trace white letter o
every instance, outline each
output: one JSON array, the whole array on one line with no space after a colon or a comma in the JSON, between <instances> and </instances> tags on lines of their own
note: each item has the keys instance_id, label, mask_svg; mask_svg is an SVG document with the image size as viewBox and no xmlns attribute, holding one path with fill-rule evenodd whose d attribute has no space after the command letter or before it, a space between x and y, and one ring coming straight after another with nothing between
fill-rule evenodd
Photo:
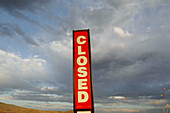
<instances>
[{"instance_id":1,"label":"white letter o","mask_svg":"<svg viewBox=\"0 0 170 113\"><path fill-rule=\"evenodd\" d=\"M84 56L79 56L77 59L77 61L78 65L82 66L87 64L87 58ZM81 62L81 59L83 59L83 62Z\"/></svg>"}]
</instances>

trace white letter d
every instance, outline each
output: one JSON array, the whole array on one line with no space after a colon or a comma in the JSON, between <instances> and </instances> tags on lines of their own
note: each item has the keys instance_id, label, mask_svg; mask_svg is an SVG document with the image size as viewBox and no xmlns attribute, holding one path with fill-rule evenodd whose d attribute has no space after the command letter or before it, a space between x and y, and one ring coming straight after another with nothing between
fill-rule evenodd
<instances>
[{"instance_id":1,"label":"white letter d","mask_svg":"<svg viewBox=\"0 0 170 113\"><path fill-rule=\"evenodd\" d=\"M79 91L78 94L78 103L87 102L87 101L89 97L88 98L88 93L84 91ZM83 97L84 94L84 99Z\"/></svg>"}]
</instances>

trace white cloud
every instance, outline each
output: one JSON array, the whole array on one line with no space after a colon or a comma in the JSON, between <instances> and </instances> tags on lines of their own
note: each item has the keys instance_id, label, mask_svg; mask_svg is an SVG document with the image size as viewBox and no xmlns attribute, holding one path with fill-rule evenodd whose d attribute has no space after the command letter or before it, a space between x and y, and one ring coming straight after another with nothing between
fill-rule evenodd
<instances>
[{"instance_id":1,"label":"white cloud","mask_svg":"<svg viewBox=\"0 0 170 113\"><path fill-rule=\"evenodd\" d=\"M107 98L112 99L116 99L120 100L121 99L125 99L125 97L121 96L111 96Z\"/></svg>"},{"instance_id":2,"label":"white cloud","mask_svg":"<svg viewBox=\"0 0 170 113\"><path fill-rule=\"evenodd\" d=\"M123 29L122 29L118 27L114 27L114 29L115 33L119 35L121 37L132 37L133 35L126 30L125 32Z\"/></svg>"},{"instance_id":3,"label":"white cloud","mask_svg":"<svg viewBox=\"0 0 170 113\"><path fill-rule=\"evenodd\" d=\"M0 86L3 87L8 87L12 88L13 87L18 88L24 86L24 84L28 83L30 79L31 80L39 80L46 79L47 77L47 69L48 69L47 65L46 60L39 58L33 57L35 58L20 58L22 57L13 53L8 52L1 50L0 51L0 81L1 79Z\"/></svg>"},{"instance_id":4,"label":"white cloud","mask_svg":"<svg viewBox=\"0 0 170 113\"><path fill-rule=\"evenodd\" d=\"M57 88L47 87L45 86L40 89L42 91L57 91Z\"/></svg>"},{"instance_id":5,"label":"white cloud","mask_svg":"<svg viewBox=\"0 0 170 113\"><path fill-rule=\"evenodd\" d=\"M55 41L51 42L50 44L50 48L56 52L64 57L68 58L69 59L70 59L71 51L71 43L72 45L70 38L69 40Z\"/></svg>"}]
</instances>

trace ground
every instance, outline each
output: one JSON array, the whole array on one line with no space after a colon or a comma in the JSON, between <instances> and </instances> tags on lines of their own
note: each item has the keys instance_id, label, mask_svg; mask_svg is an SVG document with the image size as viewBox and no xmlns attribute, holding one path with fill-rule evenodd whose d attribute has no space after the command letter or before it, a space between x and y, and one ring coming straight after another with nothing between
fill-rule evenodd
<instances>
[{"instance_id":1,"label":"ground","mask_svg":"<svg viewBox=\"0 0 170 113\"><path fill-rule=\"evenodd\" d=\"M13 105L1 103L0 101L0 113L73 113L73 111L69 110L71 111L64 111L66 112L60 111L44 111L32 109L21 107Z\"/></svg>"}]
</instances>

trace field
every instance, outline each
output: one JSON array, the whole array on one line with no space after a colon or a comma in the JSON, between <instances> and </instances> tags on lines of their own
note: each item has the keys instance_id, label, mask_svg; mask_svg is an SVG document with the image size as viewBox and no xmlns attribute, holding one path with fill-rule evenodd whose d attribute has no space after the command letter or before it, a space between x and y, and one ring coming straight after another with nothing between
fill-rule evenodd
<instances>
[{"instance_id":1,"label":"field","mask_svg":"<svg viewBox=\"0 0 170 113\"><path fill-rule=\"evenodd\" d=\"M38 110L27 108L17 106L8 104L5 104L0 102L0 113L73 113L73 111L69 110L71 111L64 111L66 112L60 111L44 111Z\"/></svg>"}]
</instances>

